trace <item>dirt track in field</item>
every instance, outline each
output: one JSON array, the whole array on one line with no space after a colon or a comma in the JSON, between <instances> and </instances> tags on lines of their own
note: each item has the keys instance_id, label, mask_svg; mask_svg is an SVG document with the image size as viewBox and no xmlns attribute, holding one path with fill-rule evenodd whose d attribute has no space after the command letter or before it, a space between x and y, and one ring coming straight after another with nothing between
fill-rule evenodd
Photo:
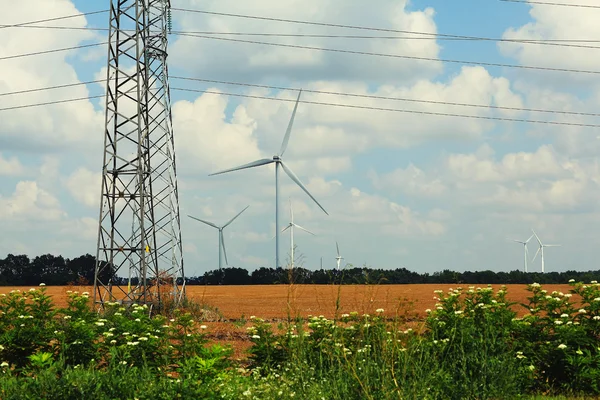
<instances>
[{"instance_id":1,"label":"dirt track in field","mask_svg":"<svg viewBox=\"0 0 600 400\"><path fill-rule=\"evenodd\" d=\"M189 297L216 310L225 320L247 320L252 316L275 321L285 320L288 315L293 316L323 315L329 318L333 317L337 310L338 314L354 312L374 314L376 309L383 308L388 317L401 316L417 323L425 314L426 309L435 307L434 290L441 289L446 293L447 289L461 287L466 290L471 285L425 284L412 284L408 285L345 285L341 286L325 285L259 285L237 286L187 286L186 290ZM244 350L250 345L245 334L248 324L227 322L208 322L208 335L212 340L234 346L236 358L244 358ZM92 296L94 287L84 286L46 286L47 293L53 297L57 306L66 306L67 290L88 291ZM530 294L526 289L526 285L507 285L508 300L519 303L527 303L527 298ZM566 284L560 285L542 285L549 292L556 290L568 294L570 286ZM0 293L7 293L14 289L29 290L29 287L0 287ZM517 304L514 308L521 316L528 311ZM502 285L492 285L495 292ZM487 285L472 285L483 287Z\"/></svg>"}]
</instances>

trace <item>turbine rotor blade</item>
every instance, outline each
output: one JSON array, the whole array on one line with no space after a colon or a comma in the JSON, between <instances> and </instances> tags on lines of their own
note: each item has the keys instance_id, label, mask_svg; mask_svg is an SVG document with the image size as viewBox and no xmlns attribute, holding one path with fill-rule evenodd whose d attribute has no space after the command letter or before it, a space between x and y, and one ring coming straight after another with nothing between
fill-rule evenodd
<instances>
[{"instance_id":1,"label":"turbine rotor blade","mask_svg":"<svg viewBox=\"0 0 600 400\"><path fill-rule=\"evenodd\" d=\"M226 264L227 266L228 264L228 262L226 250L224 241L224 237L223 232L224 231L220 230L220 239L223 250L225 260Z\"/></svg>"},{"instance_id":2,"label":"turbine rotor blade","mask_svg":"<svg viewBox=\"0 0 600 400\"><path fill-rule=\"evenodd\" d=\"M248 208L250 207L248 206L241 211L235 216L225 224L222 228L224 228L228 226L230 224L239 216Z\"/></svg>"},{"instance_id":3,"label":"turbine rotor blade","mask_svg":"<svg viewBox=\"0 0 600 400\"><path fill-rule=\"evenodd\" d=\"M272 163L275 161L272 159L260 159L240 166L228 169L213 173L209 174L209 176L211 176L225 173L244 169L260 166Z\"/></svg>"},{"instance_id":4,"label":"turbine rotor blade","mask_svg":"<svg viewBox=\"0 0 600 400\"><path fill-rule=\"evenodd\" d=\"M299 179L286 165L285 163L281 162L280 163L282 168L293 181L300 186L300 188L304 190L307 195L322 209L325 214L329 215L327 212L321 205L312 195Z\"/></svg>"},{"instance_id":5,"label":"turbine rotor blade","mask_svg":"<svg viewBox=\"0 0 600 400\"><path fill-rule=\"evenodd\" d=\"M338 242L336 240L336 244L337 254L339 258L340 256L340 254Z\"/></svg>"},{"instance_id":6,"label":"turbine rotor blade","mask_svg":"<svg viewBox=\"0 0 600 400\"><path fill-rule=\"evenodd\" d=\"M279 154L279 156L283 156L284 152L286 151L291 133L292 127L297 109L302 90L300 90L291 116L282 144Z\"/></svg>"},{"instance_id":7,"label":"turbine rotor blade","mask_svg":"<svg viewBox=\"0 0 600 400\"><path fill-rule=\"evenodd\" d=\"M550 244L548 245L543 245L543 247L559 247L563 245L558 244Z\"/></svg>"},{"instance_id":8,"label":"turbine rotor blade","mask_svg":"<svg viewBox=\"0 0 600 400\"><path fill-rule=\"evenodd\" d=\"M535 235L531 235L525 242L526 243L528 243L534 236Z\"/></svg>"},{"instance_id":9,"label":"turbine rotor blade","mask_svg":"<svg viewBox=\"0 0 600 400\"><path fill-rule=\"evenodd\" d=\"M306 232L315 236L317 235L315 234L309 230L306 229L301 226L298 225L294 223L293 225L298 228Z\"/></svg>"},{"instance_id":10,"label":"turbine rotor blade","mask_svg":"<svg viewBox=\"0 0 600 400\"><path fill-rule=\"evenodd\" d=\"M538 242L541 247L542 243L538 236L533 229L531 229Z\"/></svg>"},{"instance_id":11,"label":"turbine rotor blade","mask_svg":"<svg viewBox=\"0 0 600 400\"><path fill-rule=\"evenodd\" d=\"M190 215L187 216L189 217L200 222L204 223L217 229L219 229L219 227L213 223L194 217Z\"/></svg>"},{"instance_id":12,"label":"turbine rotor blade","mask_svg":"<svg viewBox=\"0 0 600 400\"><path fill-rule=\"evenodd\" d=\"M280 231L283 232L284 232L289 229L292 225L293 224L288 224L288 226L287 226Z\"/></svg>"},{"instance_id":13,"label":"turbine rotor blade","mask_svg":"<svg viewBox=\"0 0 600 400\"><path fill-rule=\"evenodd\" d=\"M531 261L533 262L536 258L540 251L542 247L539 247L537 251L534 256L534 257Z\"/></svg>"}]
</instances>

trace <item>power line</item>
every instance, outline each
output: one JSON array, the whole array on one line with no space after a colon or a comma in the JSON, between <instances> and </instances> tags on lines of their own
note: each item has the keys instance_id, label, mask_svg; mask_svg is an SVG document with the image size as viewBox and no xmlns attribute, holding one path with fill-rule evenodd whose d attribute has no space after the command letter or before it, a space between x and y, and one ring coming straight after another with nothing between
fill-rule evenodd
<instances>
[{"instance_id":1,"label":"power line","mask_svg":"<svg viewBox=\"0 0 600 400\"><path fill-rule=\"evenodd\" d=\"M83 97L68 99L52 101L47 102L30 104L0 108L0 112L4 111L27 108L42 106L58 104L72 102L87 100L98 98L105 97L105 95L98 95L92 96Z\"/></svg>"},{"instance_id":2,"label":"power line","mask_svg":"<svg viewBox=\"0 0 600 400\"><path fill-rule=\"evenodd\" d=\"M332 95L383 100L401 101L421 103L448 105L465 107L484 108L504 110L534 112L570 115L583 116L600 117L600 113L589 113L542 109L499 106L467 103L449 102L421 99L405 98L382 96L351 93L302 89L303 92ZM261 88L292 91L297 91L300 89L294 88L245 83L205 79L199 78L195 78L175 76L170 76L170 79L177 79L230 85Z\"/></svg>"},{"instance_id":3,"label":"power line","mask_svg":"<svg viewBox=\"0 0 600 400\"><path fill-rule=\"evenodd\" d=\"M201 35L185 35L188 36L224 41L273 46L279 47L303 49L321 51L373 56L394 58L407 59L426 61L454 63L487 66L537 70L541 70L559 72L581 73L592 74L600 74L600 71L581 70L562 68L547 67L497 63L447 59L439 59L435 58L383 53L379 53L341 49L286 44L267 42L236 39L218 37Z\"/></svg>"},{"instance_id":4,"label":"power line","mask_svg":"<svg viewBox=\"0 0 600 400\"><path fill-rule=\"evenodd\" d=\"M10 24L8 25L4 24L0 24L0 29L4 28L19 27L38 23L47 22L72 18L82 16L92 15L107 12L110 10L100 10L98 11L93 11L91 12L74 14L46 19L31 21L14 24Z\"/></svg>"},{"instance_id":5,"label":"power line","mask_svg":"<svg viewBox=\"0 0 600 400\"><path fill-rule=\"evenodd\" d=\"M501 0L499 1L508 2L522 3L531 4L537 4L544 5L561 6L570 7L587 8L600 9L600 6L596 5L571 4L565 3L560 3L540 1L526 0Z\"/></svg>"},{"instance_id":6,"label":"power line","mask_svg":"<svg viewBox=\"0 0 600 400\"><path fill-rule=\"evenodd\" d=\"M90 84L94 83L105 82L105 79L96 80L92 81L82 82L52 86L32 89L28 89L10 92L0 93L0 97L10 95L22 94L26 93L42 91L57 89L62 88L71 87Z\"/></svg>"},{"instance_id":7,"label":"power line","mask_svg":"<svg viewBox=\"0 0 600 400\"><path fill-rule=\"evenodd\" d=\"M599 124L591 124L573 123L553 121L534 120L498 117L482 116L448 113L435 112L416 110L409 110L355 105L299 100L300 103L358 109L394 112L428 115L455 117L491 120L514 122L537 123L541 124L560 125L600 128ZM269 100L291 102L296 102L296 100L290 99L284 99L265 96L249 95L234 93L218 92L207 90L199 90L173 87L171 90L222 95L248 98Z\"/></svg>"},{"instance_id":8,"label":"power line","mask_svg":"<svg viewBox=\"0 0 600 400\"><path fill-rule=\"evenodd\" d=\"M501 117L481 116L461 114L436 112L416 110L409 110L389 108L333 103L301 100L300 103L310 104L324 106L330 106L355 109L360 109L376 111L398 112L402 113L452 117L513 122L533 123L555 125L585 127L600 128L599 124L589 124L565 122L536 120L522 119ZM199 90L173 87L171 90L208 94L220 95L277 101L296 102L292 99L286 99L264 96L250 95L235 93L220 92L208 90ZM0 112L5 111L57 104L87 100L104 97L105 95L91 96L30 104L0 108Z\"/></svg>"},{"instance_id":9,"label":"power line","mask_svg":"<svg viewBox=\"0 0 600 400\"><path fill-rule=\"evenodd\" d=\"M184 36L189 34L212 35L249 36L280 37L332 38L353 39L371 39L394 40L429 40L452 41L486 41L544 45L596 49L600 48L600 46L578 45L572 43L599 43L600 40L590 39L523 39L515 38L511 39L474 36L434 34L415 31L401 31L406 34L417 35L433 35L431 36L376 36L354 35L312 34L303 34L268 32L246 32L202 31L172 31L171 34ZM15 26L22 28L55 29L62 30L108 31L108 28L82 27L59 26ZM134 30L122 30L126 33Z\"/></svg>"},{"instance_id":10,"label":"power line","mask_svg":"<svg viewBox=\"0 0 600 400\"><path fill-rule=\"evenodd\" d=\"M18 58L46 54L65 51L79 49L92 47L99 46L107 44L107 42L103 42L99 43L95 43L89 44L70 47L41 51L34 52L30 53L26 53L8 56L0 57L0 61L1 60L13 59Z\"/></svg>"},{"instance_id":11,"label":"power line","mask_svg":"<svg viewBox=\"0 0 600 400\"><path fill-rule=\"evenodd\" d=\"M588 39L523 39L515 38L511 39L473 36L461 36L457 35L439 36L441 34L432 34L433 36L376 36L354 35L312 34L303 34L268 32L240 32L206 31L171 31L172 35L186 36L191 34L206 35L253 36L276 37L323 38L358 39L385 40L428 40L451 41L465 41L470 42L483 41L504 42L525 44L542 45L596 49L600 49L600 46L580 45L573 43L599 43L600 40ZM16 26L22 28L54 29L61 30L109 31L109 28L82 27L55 26ZM424 33L416 31L402 31L406 34L419 35L424 35ZM126 33L133 30L122 30Z\"/></svg>"},{"instance_id":12,"label":"power line","mask_svg":"<svg viewBox=\"0 0 600 400\"><path fill-rule=\"evenodd\" d=\"M307 46L287 44L226 38L202 35L181 34L186 36L224 41L264 45L280 47L332 52L372 56L407 59L426 61L476 65L498 67L551 71L558 72L583 73L590 74L600 74L600 71L580 70L574 69L547 67L496 63L448 59L438 59L430 57L424 57L404 55L359 51L343 49L336 49L320 47ZM99 42L90 44L30 53L0 57L0 60L10 59L45 54L104 45L108 42Z\"/></svg>"},{"instance_id":13,"label":"power line","mask_svg":"<svg viewBox=\"0 0 600 400\"><path fill-rule=\"evenodd\" d=\"M229 17L251 19L298 24L330 27L352 29L373 31L399 33L415 34L441 38L445 38L465 40L475 40L504 41L508 42L513 41L525 43L529 43L542 44L545 40L490 38L428 32L424 32L372 27L343 24L317 22L313 21L298 20L242 14L227 13L202 10L178 8L173 7L172 10L177 11L196 13ZM546 4L563 5L569 4L550 3L521 0L500 0L503 1L513 1L518 2ZM580 6L583 7L600 8L600 6ZM571 42L580 42L580 40L565 40ZM597 43L597 40L592 41Z\"/></svg>"},{"instance_id":14,"label":"power line","mask_svg":"<svg viewBox=\"0 0 600 400\"><path fill-rule=\"evenodd\" d=\"M567 115L596 117L600 117L600 113L592 113L543 109L511 107L468 103L450 102L422 99L383 96L342 92L301 89L305 92L311 93L351 97L383 100L413 102L418 103L447 105L465 107L482 108L515 111L536 112L543 113ZM172 76L169 78L174 79L239 86L291 91L297 91L300 89L287 87L236 82L177 76ZM32 89L27 89L10 92L0 93L0 97L5 96L64 88L103 82L106 80L104 79L90 81L58 85Z\"/></svg>"}]
</instances>

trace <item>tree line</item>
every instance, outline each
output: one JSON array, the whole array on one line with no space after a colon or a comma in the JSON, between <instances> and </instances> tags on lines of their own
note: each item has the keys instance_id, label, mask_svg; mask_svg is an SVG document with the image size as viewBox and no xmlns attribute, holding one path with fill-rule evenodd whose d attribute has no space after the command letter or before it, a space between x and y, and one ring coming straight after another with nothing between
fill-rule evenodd
<instances>
[{"instance_id":1,"label":"tree line","mask_svg":"<svg viewBox=\"0 0 600 400\"><path fill-rule=\"evenodd\" d=\"M231 267L209 271L200 276L186 277L186 285L243 285L276 284L432 284L527 284L535 282L542 284L558 284L565 283L572 279L585 282L600 281L600 270L595 271L533 272L528 273L518 270L507 272L495 272L490 270L457 272L446 269L432 273L418 273L405 268L391 269L378 269L348 265L344 270L326 269L310 270L299 266L292 270L285 268L274 268L262 267L251 272L243 268ZM47 285L93 284L96 264L96 258L89 254L71 259L67 259L49 254L38 256L32 259L25 255L16 255L10 254L5 258L0 260L0 286L36 286L43 282ZM112 284L122 285L127 284L127 277L118 276ZM107 268L101 279L106 280L111 269ZM131 284L137 284L135 277Z\"/></svg>"}]
</instances>

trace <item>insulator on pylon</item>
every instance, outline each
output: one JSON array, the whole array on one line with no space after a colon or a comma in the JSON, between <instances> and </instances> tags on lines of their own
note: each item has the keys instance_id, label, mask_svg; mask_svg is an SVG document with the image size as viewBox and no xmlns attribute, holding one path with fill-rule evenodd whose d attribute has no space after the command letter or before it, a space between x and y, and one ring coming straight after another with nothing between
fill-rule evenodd
<instances>
[{"instance_id":1,"label":"insulator on pylon","mask_svg":"<svg viewBox=\"0 0 600 400\"><path fill-rule=\"evenodd\" d=\"M167 10L167 21L168 33L171 34L172 32L172 19L171 10L169 7Z\"/></svg>"}]
</instances>

